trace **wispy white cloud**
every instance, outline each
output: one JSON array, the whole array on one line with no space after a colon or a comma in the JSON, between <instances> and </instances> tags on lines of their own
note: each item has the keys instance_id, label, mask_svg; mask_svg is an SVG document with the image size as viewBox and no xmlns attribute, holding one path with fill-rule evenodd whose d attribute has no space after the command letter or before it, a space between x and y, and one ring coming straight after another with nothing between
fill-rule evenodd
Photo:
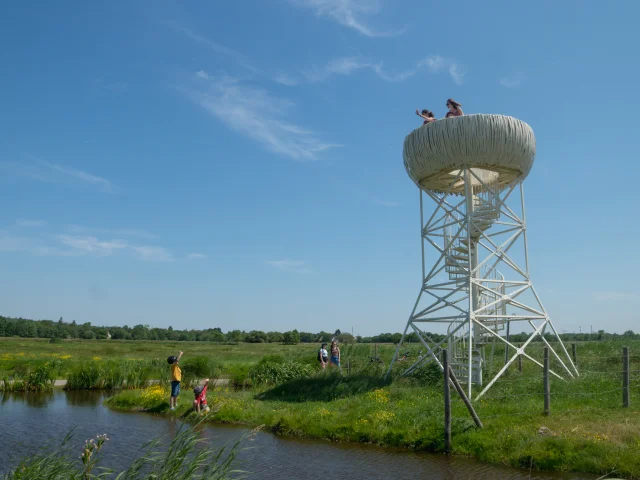
<instances>
[{"instance_id":1,"label":"wispy white cloud","mask_svg":"<svg viewBox=\"0 0 640 480\"><path fill-rule=\"evenodd\" d=\"M279 73L274 74L272 78L274 82L287 86L295 86L300 83L299 79L291 75L281 72L277 72Z\"/></svg>"},{"instance_id":2,"label":"wispy white cloud","mask_svg":"<svg viewBox=\"0 0 640 480\"><path fill-rule=\"evenodd\" d=\"M41 220L20 219L16 221L16 226L24 228L36 228L45 226L48 222Z\"/></svg>"},{"instance_id":3,"label":"wispy white cloud","mask_svg":"<svg viewBox=\"0 0 640 480\"><path fill-rule=\"evenodd\" d=\"M303 274L308 274L312 273L311 269L307 267L305 261L291 260L271 260L266 263L280 270L287 272Z\"/></svg>"},{"instance_id":4,"label":"wispy white cloud","mask_svg":"<svg viewBox=\"0 0 640 480\"><path fill-rule=\"evenodd\" d=\"M59 246L49 244L42 239L33 237L15 235L5 232L0 232L0 252L16 253L20 252L27 253L38 256L77 256L79 252L66 248L62 248Z\"/></svg>"},{"instance_id":5,"label":"wispy white cloud","mask_svg":"<svg viewBox=\"0 0 640 480\"><path fill-rule=\"evenodd\" d=\"M86 235L90 236L101 235L106 235L120 237L130 237L148 239L154 239L158 237L156 235L141 229L129 228L114 228L94 227L90 227L78 225L68 225L64 228L69 232L78 235Z\"/></svg>"},{"instance_id":6,"label":"wispy white cloud","mask_svg":"<svg viewBox=\"0 0 640 480\"><path fill-rule=\"evenodd\" d=\"M202 259L206 259L207 257L207 255L206 254L198 253L191 253L187 255L187 259L193 260Z\"/></svg>"},{"instance_id":7,"label":"wispy white cloud","mask_svg":"<svg viewBox=\"0 0 640 480\"><path fill-rule=\"evenodd\" d=\"M315 83L324 81L334 75L339 75L348 76L362 69L370 69L374 70L375 65L365 59L350 57L344 57L331 60L325 65L321 67L314 65L304 71L303 75L307 82Z\"/></svg>"},{"instance_id":8,"label":"wispy white cloud","mask_svg":"<svg viewBox=\"0 0 640 480\"><path fill-rule=\"evenodd\" d=\"M421 66L425 66L433 73L438 73L446 70L457 85L462 85L466 73L461 65L458 64L455 60L442 57L438 55L431 55L423 60L417 65Z\"/></svg>"},{"instance_id":9,"label":"wispy white cloud","mask_svg":"<svg viewBox=\"0 0 640 480\"><path fill-rule=\"evenodd\" d=\"M167 249L163 247L153 246L131 246L132 249L139 255L141 259L148 261L155 261L166 262L173 261L173 256Z\"/></svg>"},{"instance_id":10,"label":"wispy white cloud","mask_svg":"<svg viewBox=\"0 0 640 480\"><path fill-rule=\"evenodd\" d=\"M316 15L328 17L340 24L346 27L351 28L368 37L396 36L404 33L404 29L393 31L377 31L365 23L364 17L372 16L380 12L382 5L381 0L288 0L292 5L308 8L314 11Z\"/></svg>"},{"instance_id":11,"label":"wispy white cloud","mask_svg":"<svg viewBox=\"0 0 640 480\"><path fill-rule=\"evenodd\" d=\"M97 256L110 256L119 251L129 250L135 252L140 259L150 261L173 261L173 256L166 248L158 246L142 245L136 245L118 239L108 240L100 240L96 237L92 236L76 236L64 234L62 235L57 235L56 239L65 246L79 254L89 254Z\"/></svg>"},{"instance_id":12,"label":"wispy white cloud","mask_svg":"<svg viewBox=\"0 0 640 480\"><path fill-rule=\"evenodd\" d=\"M116 189L110 181L102 177L77 169L56 164L41 160L19 162L11 161L0 161L0 173L6 178L25 178L50 183L58 183L91 186L104 192L114 193Z\"/></svg>"},{"instance_id":13,"label":"wispy white cloud","mask_svg":"<svg viewBox=\"0 0 640 480\"><path fill-rule=\"evenodd\" d=\"M123 249L128 247L128 245L119 240L102 241L95 237L89 236L59 235L55 238L64 245L72 249L87 253L95 254L99 256L108 256L113 254L117 250Z\"/></svg>"},{"instance_id":14,"label":"wispy white cloud","mask_svg":"<svg viewBox=\"0 0 640 480\"><path fill-rule=\"evenodd\" d=\"M207 73L205 71L201 70L197 72L196 71L196 76L199 78L207 80L209 77Z\"/></svg>"},{"instance_id":15,"label":"wispy white cloud","mask_svg":"<svg viewBox=\"0 0 640 480\"><path fill-rule=\"evenodd\" d=\"M464 77L465 73L461 71L459 66L457 64L453 63L454 64L449 65L448 70L450 75L456 84L461 85L463 82Z\"/></svg>"},{"instance_id":16,"label":"wispy white cloud","mask_svg":"<svg viewBox=\"0 0 640 480\"><path fill-rule=\"evenodd\" d=\"M199 76L197 84L180 88L193 102L234 130L257 141L270 151L301 161L314 160L317 154L340 145L323 141L312 131L287 120L296 106L288 99L275 97L265 89L244 84L232 77L209 77L208 81Z\"/></svg>"},{"instance_id":17,"label":"wispy white cloud","mask_svg":"<svg viewBox=\"0 0 640 480\"><path fill-rule=\"evenodd\" d=\"M608 301L621 300L633 298L638 298L638 292L624 292L610 291L608 292L596 292L594 296L596 301Z\"/></svg>"},{"instance_id":18,"label":"wispy white cloud","mask_svg":"<svg viewBox=\"0 0 640 480\"><path fill-rule=\"evenodd\" d=\"M524 79L523 75L519 74L503 77L499 80L499 84L507 88L516 88L521 85Z\"/></svg>"},{"instance_id":19,"label":"wispy white cloud","mask_svg":"<svg viewBox=\"0 0 640 480\"><path fill-rule=\"evenodd\" d=\"M257 72L259 70L253 66L247 57L240 53L217 42L216 42L205 36L176 22L171 21L165 23L173 30L194 42L211 50L216 53L231 57L241 66L253 72Z\"/></svg>"},{"instance_id":20,"label":"wispy white cloud","mask_svg":"<svg viewBox=\"0 0 640 480\"><path fill-rule=\"evenodd\" d=\"M272 79L278 83L289 86L293 86L303 83L317 83L325 81L334 75L349 76L361 70L368 70L372 72L379 78L387 82L401 82L416 75L423 67L434 73L447 70L456 84L461 84L464 76L460 66L456 63L438 56L432 56L415 63L411 68L397 72L390 72L384 68L383 62L378 62L362 57L344 57L333 59L323 66L313 65L305 69L298 75L279 73Z\"/></svg>"},{"instance_id":21,"label":"wispy white cloud","mask_svg":"<svg viewBox=\"0 0 640 480\"><path fill-rule=\"evenodd\" d=\"M28 230L33 234L27 235L16 234L15 229L0 230L0 252L21 252L41 256L57 256L78 257L83 256L106 257L113 256L119 253L129 252L140 259L148 261L173 261L174 257L170 251L163 247L155 245L146 245L121 239L106 239L93 235L82 235L66 233L51 234L37 230ZM117 230L95 228L86 230L109 232L128 232L139 233L139 231L123 229ZM20 233L27 231L23 228Z\"/></svg>"}]
</instances>

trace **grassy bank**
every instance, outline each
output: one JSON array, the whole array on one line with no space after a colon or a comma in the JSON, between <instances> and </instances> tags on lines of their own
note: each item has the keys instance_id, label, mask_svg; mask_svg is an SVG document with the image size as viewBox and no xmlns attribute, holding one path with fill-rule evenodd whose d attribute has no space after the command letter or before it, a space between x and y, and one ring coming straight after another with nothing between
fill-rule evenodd
<instances>
[{"instance_id":1,"label":"grassy bank","mask_svg":"<svg viewBox=\"0 0 640 480\"><path fill-rule=\"evenodd\" d=\"M453 453L473 457L485 462L538 470L576 471L636 478L640 475L640 410L636 407L622 408L620 344L595 344L579 350L580 378L568 381L551 379L551 417L543 416L542 378L540 368L525 360L523 372L519 372L516 364L512 365L507 375L485 397L474 404L486 428L476 429L462 402L456 398L453 407ZM364 442L439 452L443 450L443 382L426 368L417 378L385 382L374 371L346 376L322 373L272 386L257 387L250 391L237 391L231 388L219 388L210 392L209 401L213 408L206 421L266 425L276 434L330 439L337 441ZM178 411L168 412L168 391L160 385L148 389L124 392L111 398L107 404L114 408L151 411L188 417L193 396L190 391L184 391ZM631 398L640 398L640 356L632 356ZM496 359L494 370L501 366Z\"/></svg>"}]
</instances>

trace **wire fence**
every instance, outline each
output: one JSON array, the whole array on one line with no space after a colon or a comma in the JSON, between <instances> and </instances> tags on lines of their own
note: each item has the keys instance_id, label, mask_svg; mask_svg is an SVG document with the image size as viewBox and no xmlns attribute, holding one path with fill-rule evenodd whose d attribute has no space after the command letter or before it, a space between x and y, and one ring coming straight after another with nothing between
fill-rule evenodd
<instances>
[{"instance_id":1,"label":"wire fence","mask_svg":"<svg viewBox=\"0 0 640 480\"><path fill-rule=\"evenodd\" d=\"M518 415L545 415L545 396L549 408L546 413L551 415L580 412L605 411L628 408L634 398L640 398L640 354L610 349L610 353L583 354L575 345L567 346L567 353L579 371L571 378L560 361L552 354L549 359L549 370L563 375L564 381L546 373L550 387L546 394L543 387L544 368L540 368L543 362L540 356L548 346L538 345L526 352L541 363L537 364L522 355L522 365L516 360L511 363L505 375L499 378L487 393L478 400L472 394L472 402L482 419L488 419ZM389 352L376 349L343 358L342 370L345 375L375 373L384 374L389 366ZM506 353L503 348L493 356L493 367L485 369L486 378L492 378L516 352L512 347ZM405 369L421 358L428 364L430 357L425 354L419 356L412 350L411 355L396 363L397 372ZM556 351L564 363L571 370L570 363L562 351ZM480 393L478 387L474 387L474 395Z\"/></svg>"},{"instance_id":2,"label":"wire fence","mask_svg":"<svg viewBox=\"0 0 640 480\"><path fill-rule=\"evenodd\" d=\"M574 346L572 359L577 366L578 374L573 379L559 380L549 375L549 368L537 368L526 371L510 371L508 377L499 379L488 393L473 403L482 421L504 417L581 414L597 412L610 412L618 410L628 409L634 396L640 396L640 355L630 355L628 349L624 347L618 355L598 355L578 356ZM544 388L544 378L545 374L550 386L547 392ZM554 366L562 370L560 363L556 360ZM456 420L462 420L466 417L456 417Z\"/></svg>"}]
</instances>

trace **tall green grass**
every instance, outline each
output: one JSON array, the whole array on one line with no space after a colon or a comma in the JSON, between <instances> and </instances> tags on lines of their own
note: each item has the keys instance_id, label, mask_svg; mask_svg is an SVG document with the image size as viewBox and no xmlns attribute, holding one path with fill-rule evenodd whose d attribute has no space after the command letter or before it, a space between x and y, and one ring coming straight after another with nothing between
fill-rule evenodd
<instances>
[{"instance_id":1,"label":"tall green grass","mask_svg":"<svg viewBox=\"0 0 640 480\"><path fill-rule=\"evenodd\" d=\"M56 376L58 370L55 364L46 364L33 367L27 366L14 373L14 377L5 376L0 384L0 391L9 392L34 392L49 391L53 389Z\"/></svg>"},{"instance_id":2,"label":"tall green grass","mask_svg":"<svg viewBox=\"0 0 640 480\"><path fill-rule=\"evenodd\" d=\"M231 477L238 478L240 471L233 468L241 444L246 437L243 437L234 443L221 448L214 448L207 446L195 427L183 426L169 443L160 439L154 440L143 446L139 457L133 461L129 468L120 472L102 466L101 450L108 447L106 436L99 436L82 447L81 461L77 460L79 452L72 451L72 435L68 435L59 447L39 453L24 459L12 470L1 477L5 480L35 480L39 479L56 480L90 480L105 479L128 480L189 480L193 479L212 480L224 480Z\"/></svg>"},{"instance_id":3,"label":"tall green grass","mask_svg":"<svg viewBox=\"0 0 640 480\"><path fill-rule=\"evenodd\" d=\"M70 390L117 389L127 388L131 389L142 388L148 385L152 377L162 374L157 367L158 362L142 361L112 361L108 362L92 361L88 361L77 366L69 373L65 389Z\"/></svg>"},{"instance_id":4,"label":"tall green grass","mask_svg":"<svg viewBox=\"0 0 640 480\"><path fill-rule=\"evenodd\" d=\"M309 376L316 372L318 368L306 363L291 360L279 355L270 355L265 357L248 371L253 385L260 386L276 385Z\"/></svg>"}]
</instances>

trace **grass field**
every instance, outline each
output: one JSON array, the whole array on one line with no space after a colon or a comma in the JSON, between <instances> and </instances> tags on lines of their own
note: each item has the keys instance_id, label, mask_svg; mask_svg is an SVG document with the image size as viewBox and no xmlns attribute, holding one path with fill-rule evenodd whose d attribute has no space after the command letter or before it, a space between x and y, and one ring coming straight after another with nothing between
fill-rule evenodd
<instances>
[{"instance_id":1,"label":"grass field","mask_svg":"<svg viewBox=\"0 0 640 480\"><path fill-rule=\"evenodd\" d=\"M207 357L221 366L221 375L231 378L237 377L244 378L249 367L258 362L264 355L281 354L298 360L315 358L316 347L312 345L251 344L243 343L231 345L200 342L89 340L65 340L59 343L51 343L46 339L0 338L0 379L18 376L31 369L46 365L53 366L53 375L60 379L66 379L73 372L84 366L106 362L132 363L156 360L164 367L168 356L177 354L181 349L184 353L184 360L195 357Z\"/></svg>"},{"instance_id":2,"label":"grass field","mask_svg":"<svg viewBox=\"0 0 640 480\"><path fill-rule=\"evenodd\" d=\"M577 344L578 366L581 374L578 379L564 381L551 377L551 416L543 417L542 370L525 358L522 373L515 364L484 398L474 403L485 429L475 428L463 404L453 391L453 452L489 462L535 469L590 472L602 475L611 473L628 478L640 478L640 410L636 406L640 400L640 341L625 342L631 353L631 408L622 408L621 358L622 342L605 341ZM443 383L437 371L424 369L419 377L385 382L382 378L383 366L369 363L375 347L366 344L342 347L343 369L348 359L352 365L352 376L321 372L280 384L256 386L248 391L227 386L210 391L209 402L214 408L207 421L266 425L278 434L372 443L438 451L443 450ZM71 370L74 362L82 364L142 359L164 358L180 349L188 356L209 356L220 362L222 375L232 375L242 369L247 370L266 355L282 354L298 362L314 364L317 345L241 344L237 346L178 342L140 342L72 341L59 344L11 339L0 341L0 368L7 372L29 362L45 362L55 354ZM107 402L114 408L145 410L169 414L167 385L155 385L144 389L124 391ZM175 415L188 416L192 393L185 389ZM394 345L378 345L378 353L387 364L393 355ZM492 367L494 371L502 366L504 350L496 349ZM533 345L534 357L541 358L542 345ZM559 372L557 361L550 365Z\"/></svg>"}]
</instances>

